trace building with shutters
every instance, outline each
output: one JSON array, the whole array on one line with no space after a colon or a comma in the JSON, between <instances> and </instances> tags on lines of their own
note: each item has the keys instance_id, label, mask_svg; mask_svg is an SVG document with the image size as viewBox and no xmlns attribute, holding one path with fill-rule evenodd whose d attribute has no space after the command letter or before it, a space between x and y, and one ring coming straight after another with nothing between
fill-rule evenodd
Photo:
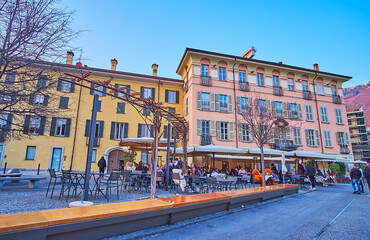
<instances>
[{"instance_id":1,"label":"building with shutters","mask_svg":"<svg viewBox=\"0 0 370 240\"><path fill-rule=\"evenodd\" d=\"M71 168L84 171L86 163L89 131L94 91L65 82L59 81L51 97L40 95L30 97L29 104L43 106L50 105L59 111L53 116L44 116L40 117L29 115L20 124L24 125L24 139L5 141L0 142L0 166L3 167L7 161L7 168L30 169L37 169L39 163L41 169L53 168L57 171ZM145 125L144 121L133 107L123 102L99 92L99 101L95 136L94 141L93 162L98 161L102 155L106 158L108 171L119 168L120 153L126 148L117 146L121 138L153 137L153 127ZM178 79L163 78L157 76L158 65L153 64L153 75L147 75L116 71L117 59L111 59L112 66L110 70L84 66L79 62L73 66L73 52L68 52L66 64L44 63L44 67L48 72L57 67L59 71L79 75L89 72L93 73L88 78L98 81L105 81L109 80L117 86L127 86L126 91L134 90L141 93L143 97L152 97L156 101L163 102L164 106L171 107L172 111L182 114L183 99L182 92L183 81ZM147 151L138 152L137 161L147 162L149 157ZM159 152L159 161L165 161L165 153ZM92 171L98 171L97 164L92 163ZM17 78L16 74L13 72L8 75ZM108 91L103 87L99 87L104 92ZM166 121L162 126L162 132L165 128ZM8 122L2 120L3 124ZM47 77L43 81L48 81ZM48 98L53 97L52 101Z\"/></svg>"},{"instance_id":2,"label":"building with shutters","mask_svg":"<svg viewBox=\"0 0 370 240\"><path fill-rule=\"evenodd\" d=\"M211 144L243 148L252 148L257 147L248 131L249 126L245 124L239 113L250 111L258 111L254 106L263 106L271 109L276 117L282 117L289 122L290 130L276 138L269 147L281 150L304 150L321 153L342 155L344 157L351 158L351 149L345 104L342 100L342 84L352 78L351 77L319 71L318 65L314 64L314 69L308 69L284 64L253 59L256 50L252 47L240 56L236 56L194 49L186 49L178 67L177 72L182 78L184 82L184 114L189 123L190 129L189 146L206 145ZM193 159L197 164L201 164L201 157ZM221 169L223 163L219 162L215 166Z\"/></svg>"}]
</instances>

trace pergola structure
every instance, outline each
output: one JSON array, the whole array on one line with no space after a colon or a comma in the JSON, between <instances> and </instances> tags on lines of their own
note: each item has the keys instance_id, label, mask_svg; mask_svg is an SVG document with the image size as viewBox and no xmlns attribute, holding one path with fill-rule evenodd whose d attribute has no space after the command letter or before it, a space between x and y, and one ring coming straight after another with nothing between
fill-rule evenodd
<instances>
[{"instance_id":1,"label":"pergola structure","mask_svg":"<svg viewBox=\"0 0 370 240\"><path fill-rule=\"evenodd\" d=\"M59 80L73 84L85 88L113 97L129 104L134 107L146 123L151 122L154 127L154 140L152 144L152 153L150 162L151 180L151 198L155 198L156 186L156 172L159 137L159 132L163 118L164 119L171 123L175 131L176 135L182 142L183 154L183 168L187 167L187 147L189 127L185 118L172 111L167 107L163 106L163 103L157 102L151 97L145 99L141 92L137 92L131 89L127 92L127 86L119 87L111 83L112 79L102 82L89 79L87 78L91 75L91 71L80 76L68 73L64 73L65 75L76 79L76 82L60 76ZM105 92L98 88L102 86L108 90ZM151 113L149 117L148 114L144 114L144 111L150 111ZM88 156L87 162L89 162L91 167L91 160ZM95 128L90 127L90 131ZM85 81L88 85L84 85ZM169 133L168 136L172 136ZM86 170L90 172L90 169ZM170 128L168 130L170 133ZM168 168L168 163L166 167Z\"/></svg>"}]
</instances>

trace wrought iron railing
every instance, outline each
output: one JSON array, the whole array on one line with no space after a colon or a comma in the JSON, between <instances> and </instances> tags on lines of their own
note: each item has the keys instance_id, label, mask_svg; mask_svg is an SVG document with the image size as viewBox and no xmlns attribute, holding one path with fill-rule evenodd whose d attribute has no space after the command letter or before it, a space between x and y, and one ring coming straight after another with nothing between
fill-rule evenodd
<instances>
[{"instance_id":1,"label":"wrought iron railing","mask_svg":"<svg viewBox=\"0 0 370 240\"><path fill-rule=\"evenodd\" d=\"M211 136L206 135L202 135L201 138L201 143L202 147L204 145L208 145L212 144L212 140Z\"/></svg>"},{"instance_id":2,"label":"wrought iron railing","mask_svg":"<svg viewBox=\"0 0 370 240\"><path fill-rule=\"evenodd\" d=\"M274 149L289 151L296 150L297 148L297 144L296 146L292 140L280 139L275 139L275 142L270 146Z\"/></svg>"},{"instance_id":3,"label":"wrought iron railing","mask_svg":"<svg viewBox=\"0 0 370 240\"><path fill-rule=\"evenodd\" d=\"M303 98L308 100L312 100L313 98L311 91L304 90L303 93Z\"/></svg>"},{"instance_id":4,"label":"wrought iron railing","mask_svg":"<svg viewBox=\"0 0 370 240\"><path fill-rule=\"evenodd\" d=\"M201 85L208 86L212 86L212 81L210 76L201 76Z\"/></svg>"},{"instance_id":5,"label":"wrought iron railing","mask_svg":"<svg viewBox=\"0 0 370 240\"><path fill-rule=\"evenodd\" d=\"M339 104L342 102L341 99L342 98L338 95L333 95L333 102Z\"/></svg>"},{"instance_id":6,"label":"wrought iron railing","mask_svg":"<svg viewBox=\"0 0 370 240\"><path fill-rule=\"evenodd\" d=\"M239 82L239 89L243 91L250 91L250 87L248 82Z\"/></svg>"},{"instance_id":7,"label":"wrought iron railing","mask_svg":"<svg viewBox=\"0 0 370 240\"><path fill-rule=\"evenodd\" d=\"M274 86L273 89L273 94L279 96L283 96L283 91L282 87L278 86Z\"/></svg>"}]
</instances>

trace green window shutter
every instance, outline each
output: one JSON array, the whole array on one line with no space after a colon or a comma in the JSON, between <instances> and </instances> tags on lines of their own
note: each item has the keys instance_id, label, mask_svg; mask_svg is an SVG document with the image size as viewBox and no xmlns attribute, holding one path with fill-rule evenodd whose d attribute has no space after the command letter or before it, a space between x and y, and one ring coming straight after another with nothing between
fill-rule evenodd
<instances>
[{"instance_id":1,"label":"green window shutter","mask_svg":"<svg viewBox=\"0 0 370 240\"><path fill-rule=\"evenodd\" d=\"M110 138L111 140L115 140L114 134L115 136L115 130L116 122L111 121L113 122L111 122L111 127Z\"/></svg>"},{"instance_id":2,"label":"green window shutter","mask_svg":"<svg viewBox=\"0 0 370 240\"><path fill-rule=\"evenodd\" d=\"M242 137L243 132L242 129L242 124L240 123L238 123L238 129L239 141L242 141L243 138Z\"/></svg>"},{"instance_id":3,"label":"green window shutter","mask_svg":"<svg viewBox=\"0 0 370 240\"><path fill-rule=\"evenodd\" d=\"M210 111L215 111L215 94L214 93L210 93Z\"/></svg>"},{"instance_id":4,"label":"green window shutter","mask_svg":"<svg viewBox=\"0 0 370 240\"><path fill-rule=\"evenodd\" d=\"M315 144L316 146L320 146L320 140L319 131L317 130L315 130Z\"/></svg>"},{"instance_id":5,"label":"green window shutter","mask_svg":"<svg viewBox=\"0 0 370 240\"><path fill-rule=\"evenodd\" d=\"M253 113L253 99L252 98L248 98L248 114L252 115Z\"/></svg>"},{"instance_id":6,"label":"green window shutter","mask_svg":"<svg viewBox=\"0 0 370 240\"><path fill-rule=\"evenodd\" d=\"M234 140L234 123L232 122L231 121L228 125L229 129L228 134L229 132L229 140Z\"/></svg>"},{"instance_id":7,"label":"green window shutter","mask_svg":"<svg viewBox=\"0 0 370 240\"><path fill-rule=\"evenodd\" d=\"M57 91L61 91L62 89L62 80L58 80L57 85Z\"/></svg>"},{"instance_id":8,"label":"green window shutter","mask_svg":"<svg viewBox=\"0 0 370 240\"><path fill-rule=\"evenodd\" d=\"M287 127L286 132L286 138L287 140L291 140L291 128L289 127Z\"/></svg>"},{"instance_id":9,"label":"green window shutter","mask_svg":"<svg viewBox=\"0 0 370 240\"><path fill-rule=\"evenodd\" d=\"M238 113L241 113L241 98L239 95L237 98L237 103Z\"/></svg>"},{"instance_id":10,"label":"green window shutter","mask_svg":"<svg viewBox=\"0 0 370 240\"><path fill-rule=\"evenodd\" d=\"M34 101L34 94L30 94L29 100L29 104L32 105L33 105Z\"/></svg>"},{"instance_id":11,"label":"green window shutter","mask_svg":"<svg viewBox=\"0 0 370 240\"><path fill-rule=\"evenodd\" d=\"M308 143L310 143L309 138L308 129L305 129L306 141L306 145L308 146L312 146Z\"/></svg>"},{"instance_id":12,"label":"green window shutter","mask_svg":"<svg viewBox=\"0 0 370 240\"><path fill-rule=\"evenodd\" d=\"M297 104L297 107L298 119L301 120L303 119L302 109L302 105L301 104Z\"/></svg>"},{"instance_id":13,"label":"green window shutter","mask_svg":"<svg viewBox=\"0 0 370 240\"><path fill-rule=\"evenodd\" d=\"M167 139L168 137L168 126L166 125L164 125L163 136L163 138Z\"/></svg>"},{"instance_id":14,"label":"green window shutter","mask_svg":"<svg viewBox=\"0 0 370 240\"><path fill-rule=\"evenodd\" d=\"M12 122L13 114L7 114L6 125L6 130L10 130L11 128Z\"/></svg>"},{"instance_id":15,"label":"green window shutter","mask_svg":"<svg viewBox=\"0 0 370 240\"><path fill-rule=\"evenodd\" d=\"M152 88L152 92L151 90L152 94L151 96L154 102L155 99L155 88Z\"/></svg>"},{"instance_id":16,"label":"green window shutter","mask_svg":"<svg viewBox=\"0 0 370 240\"><path fill-rule=\"evenodd\" d=\"M77 81L75 79L71 79L72 82L74 82L72 83L71 82L70 93L73 93L75 90L75 84L72 84L75 83Z\"/></svg>"},{"instance_id":17,"label":"green window shutter","mask_svg":"<svg viewBox=\"0 0 370 240\"><path fill-rule=\"evenodd\" d=\"M138 130L137 137L140 138L141 136L142 128L142 124L138 124Z\"/></svg>"},{"instance_id":18,"label":"green window shutter","mask_svg":"<svg viewBox=\"0 0 370 240\"><path fill-rule=\"evenodd\" d=\"M71 118L67 118L66 124L65 137L69 137L70 135L71 122Z\"/></svg>"},{"instance_id":19,"label":"green window shutter","mask_svg":"<svg viewBox=\"0 0 370 240\"><path fill-rule=\"evenodd\" d=\"M45 125L46 121L46 117L43 116L39 118L41 119L40 123L40 127L38 135L43 135L44 133Z\"/></svg>"},{"instance_id":20,"label":"green window shutter","mask_svg":"<svg viewBox=\"0 0 370 240\"><path fill-rule=\"evenodd\" d=\"M344 133L345 138L345 142L348 147L350 144L349 140L349 136L347 132Z\"/></svg>"},{"instance_id":21,"label":"green window shutter","mask_svg":"<svg viewBox=\"0 0 370 240\"><path fill-rule=\"evenodd\" d=\"M166 89L165 92L165 102L168 102L168 96L169 98L168 94L169 96L169 90Z\"/></svg>"},{"instance_id":22,"label":"green window shutter","mask_svg":"<svg viewBox=\"0 0 370 240\"><path fill-rule=\"evenodd\" d=\"M103 138L104 126L104 121L98 121L100 122L99 131L99 136L98 134L99 138Z\"/></svg>"},{"instance_id":23,"label":"green window shutter","mask_svg":"<svg viewBox=\"0 0 370 240\"><path fill-rule=\"evenodd\" d=\"M124 138L128 138L128 123L124 123Z\"/></svg>"},{"instance_id":24,"label":"green window shutter","mask_svg":"<svg viewBox=\"0 0 370 240\"><path fill-rule=\"evenodd\" d=\"M26 115L25 118L25 122L24 126L23 131L24 134L28 134L29 130L30 121L31 117L30 115Z\"/></svg>"},{"instance_id":25,"label":"green window shutter","mask_svg":"<svg viewBox=\"0 0 370 240\"><path fill-rule=\"evenodd\" d=\"M216 111L220 111L220 101L219 103L220 98L220 94L215 94L215 109Z\"/></svg>"},{"instance_id":26,"label":"green window shutter","mask_svg":"<svg viewBox=\"0 0 370 240\"><path fill-rule=\"evenodd\" d=\"M87 137L91 134L90 133L91 120L86 120L85 131L85 137Z\"/></svg>"},{"instance_id":27,"label":"green window shutter","mask_svg":"<svg viewBox=\"0 0 370 240\"><path fill-rule=\"evenodd\" d=\"M153 139L154 135L154 125L150 125L150 137L152 137Z\"/></svg>"},{"instance_id":28,"label":"green window shutter","mask_svg":"<svg viewBox=\"0 0 370 240\"><path fill-rule=\"evenodd\" d=\"M176 102L178 105L179 101L179 91L176 91Z\"/></svg>"},{"instance_id":29,"label":"green window shutter","mask_svg":"<svg viewBox=\"0 0 370 240\"><path fill-rule=\"evenodd\" d=\"M44 99L43 106L47 106L48 105L48 101L49 97L48 95L44 95Z\"/></svg>"},{"instance_id":30,"label":"green window shutter","mask_svg":"<svg viewBox=\"0 0 370 240\"><path fill-rule=\"evenodd\" d=\"M52 117L51 125L50 132L50 136L55 136L55 131L57 118L56 117Z\"/></svg>"}]
</instances>

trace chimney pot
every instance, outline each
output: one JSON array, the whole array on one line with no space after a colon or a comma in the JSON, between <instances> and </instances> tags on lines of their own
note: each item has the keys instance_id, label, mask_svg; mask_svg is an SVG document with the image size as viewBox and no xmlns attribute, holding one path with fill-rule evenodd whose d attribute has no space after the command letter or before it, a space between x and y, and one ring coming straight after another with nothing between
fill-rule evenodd
<instances>
[{"instance_id":1,"label":"chimney pot","mask_svg":"<svg viewBox=\"0 0 370 240\"><path fill-rule=\"evenodd\" d=\"M152 74L153 76L157 76L158 66L158 65L154 63L153 65L152 63Z\"/></svg>"},{"instance_id":2,"label":"chimney pot","mask_svg":"<svg viewBox=\"0 0 370 240\"><path fill-rule=\"evenodd\" d=\"M82 62L78 62L77 61L76 66L82 67L83 66Z\"/></svg>"},{"instance_id":3,"label":"chimney pot","mask_svg":"<svg viewBox=\"0 0 370 240\"><path fill-rule=\"evenodd\" d=\"M280 62L277 63L282 64L284 63L280 61Z\"/></svg>"},{"instance_id":4,"label":"chimney pot","mask_svg":"<svg viewBox=\"0 0 370 240\"><path fill-rule=\"evenodd\" d=\"M319 66L316 62L314 65L313 63L313 67L315 71L319 71Z\"/></svg>"},{"instance_id":5,"label":"chimney pot","mask_svg":"<svg viewBox=\"0 0 370 240\"><path fill-rule=\"evenodd\" d=\"M74 54L72 51L67 51L66 64L72 65Z\"/></svg>"},{"instance_id":6,"label":"chimney pot","mask_svg":"<svg viewBox=\"0 0 370 240\"><path fill-rule=\"evenodd\" d=\"M112 71L116 71L116 66L117 68L118 61L114 58L115 59L111 59L111 69Z\"/></svg>"},{"instance_id":7,"label":"chimney pot","mask_svg":"<svg viewBox=\"0 0 370 240\"><path fill-rule=\"evenodd\" d=\"M241 55L243 56L241 57L248 58L252 59L255 55L256 50L255 50L254 46L252 46Z\"/></svg>"}]
</instances>

